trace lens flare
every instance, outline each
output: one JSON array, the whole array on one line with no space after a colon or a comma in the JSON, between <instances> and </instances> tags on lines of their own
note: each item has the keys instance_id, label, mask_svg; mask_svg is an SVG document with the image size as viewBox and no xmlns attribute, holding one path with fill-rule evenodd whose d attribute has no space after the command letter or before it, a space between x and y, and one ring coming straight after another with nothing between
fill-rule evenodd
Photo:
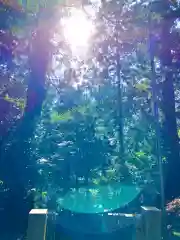
<instances>
[{"instance_id":1,"label":"lens flare","mask_svg":"<svg viewBox=\"0 0 180 240\"><path fill-rule=\"evenodd\" d=\"M86 15L81 9L72 9L70 13L70 16L62 19L61 23L63 27L63 31L66 42L70 45L72 52L74 52L87 48L91 37L94 30L94 26L93 23Z\"/></svg>"}]
</instances>

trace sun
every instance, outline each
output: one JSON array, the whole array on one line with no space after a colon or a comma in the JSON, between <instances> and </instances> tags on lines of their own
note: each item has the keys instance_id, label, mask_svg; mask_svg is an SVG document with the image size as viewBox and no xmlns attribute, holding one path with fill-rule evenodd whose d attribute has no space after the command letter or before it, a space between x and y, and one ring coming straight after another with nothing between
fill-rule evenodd
<instances>
[{"instance_id":1,"label":"sun","mask_svg":"<svg viewBox=\"0 0 180 240\"><path fill-rule=\"evenodd\" d=\"M72 8L70 11L70 16L67 17L62 19L61 22L63 28L63 32L66 42L70 45L72 52L77 52L88 47L90 40L91 37L94 31L94 27L93 22L86 14L82 9L78 9Z\"/></svg>"}]
</instances>

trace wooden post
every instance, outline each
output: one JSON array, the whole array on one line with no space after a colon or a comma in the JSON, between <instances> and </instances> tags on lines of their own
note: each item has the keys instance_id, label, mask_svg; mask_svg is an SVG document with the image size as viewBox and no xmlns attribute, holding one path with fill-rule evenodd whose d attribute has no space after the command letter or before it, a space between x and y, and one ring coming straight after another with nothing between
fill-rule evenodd
<instances>
[{"instance_id":1,"label":"wooden post","mask_svg":"<svg viewBox=\"0 0 180 240\"><path fill-rule=\"evenodd\" d=\"M46 234L46 238L49 240L55 240L56 238L56 230L55 232L56 228L56 223L55 225L56 219L56 213L52 211L49 211L48 214L47 229Z\"/></svg>"},{"instance_id":2,"label":"wooden post","mask_svg":"<svg viewBox=\"0 0 180 240\"><path fill-rule=\"evenodd\" d=\"M147 207L143 206L141 207L142 211L141 216L138 220L136 226L136 240L161 240L161 210L160 210L155 207Z\"/></svg>"},{"instance_id":3,"label":"wooden post","mask_svg":"<svg viewBox=\"0 0 180 240\"><path fill-rule=\"evenodd\" d=\"M30 211L29 216L28 226L27 235L27 240L46 240L46 234L47 222L48 210L46 209L34 209Z\"/></svg>"}]
</instances>

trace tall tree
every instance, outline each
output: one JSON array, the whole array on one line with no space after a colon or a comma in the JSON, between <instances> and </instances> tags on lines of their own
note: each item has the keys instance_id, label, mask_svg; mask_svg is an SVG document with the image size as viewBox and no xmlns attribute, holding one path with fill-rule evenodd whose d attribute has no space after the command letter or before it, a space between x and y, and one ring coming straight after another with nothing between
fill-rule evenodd
<instances>
[{"instance_id":1,"label":"tall tree","mask_svg":"<svg viewBox=\"0 0 180 240\"><path fill-rule=\"evenodd\" d=\"M34 29L32 39L28 39L28 52L26 47L24 54L29 58L29 80L27 86L27 93L26 104L24 110L23 115L20 119L16 119L13 129L11 129L11 133L4 137L1 147L1 165L4 172L1 172L1 176L7 187L9 193L6 201L4 210L7 215L10 214L8 220L13 231L18 231L23 229L25 230L27 226L27 219L29 210L33 207L33 200L31 197L27 197L27 190L34 185L34 180L36 176L36 172L33 168L33 164L29 162L30 158L30 140L33 135L37 117L39 117L41 112L43 102L45 98L45 82L47 69L50 58L50 32L44 22L44 25L38 25L36 29ZM11 45L5 41L7 51L11 53L11 56L7 59L7 68L13 59ZM13 73L13 68L8 68L9 74L9 78ZM19 219L16 223L14 225L14 219ZM12 199L16 199L13 202Z\"/></svg>"},{"instance_id":2,"label":"tall tree","mask_svg":"<svg viewBox=\"0 0 180 240\"><path fill-rule=\"evenodd\" d=\"M160 58L162 66L162 75L163 79L162 86L162 107L164 115L163 131L164 137L165 150L168 163L167 168L165 179L165 196L166 200L171 200L176 197L180 196L180 186L174 183L180 181L180 177L179 173L180 167L179 144L177 129L177 123L175 107L174 78L173 63L173 59L172 50L174 41L171 31L172 28L176 19L172 16L168 18L168 14L169 10L172 14L171 7L171 1L161 1L161 9L163 9L162 13L161 30L161 51Z\"/></svg>"}]
</instances>

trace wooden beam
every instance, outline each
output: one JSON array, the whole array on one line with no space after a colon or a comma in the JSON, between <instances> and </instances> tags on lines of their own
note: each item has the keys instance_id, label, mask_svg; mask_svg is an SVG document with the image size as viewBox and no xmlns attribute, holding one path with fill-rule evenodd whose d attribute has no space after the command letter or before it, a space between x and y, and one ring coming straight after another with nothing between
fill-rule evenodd
<instances>
[{"instance_id":1,"label":"wooden beam","mask_svg":"<svg viewBox=\"0 0 180 240\"><path fill-rule=\"evenodd\" d=\"M136 240L161 240L161 210L160 210L155 207L146 207L144 206L140 208L142 209L141 215L137 222L136 227Z\"/></svg>"},{"instance_id":2,"label":"wooden beam","mask_svg":"<svg viewBox=\"0 0 180 240\"><path fill-rule=\"evenodd\" d=\"M46 209L32 209L29 214L28 228L27 233L27 240L46 240L46 236L47 222L48 210Z\"/></svg>"}]
</instances>

